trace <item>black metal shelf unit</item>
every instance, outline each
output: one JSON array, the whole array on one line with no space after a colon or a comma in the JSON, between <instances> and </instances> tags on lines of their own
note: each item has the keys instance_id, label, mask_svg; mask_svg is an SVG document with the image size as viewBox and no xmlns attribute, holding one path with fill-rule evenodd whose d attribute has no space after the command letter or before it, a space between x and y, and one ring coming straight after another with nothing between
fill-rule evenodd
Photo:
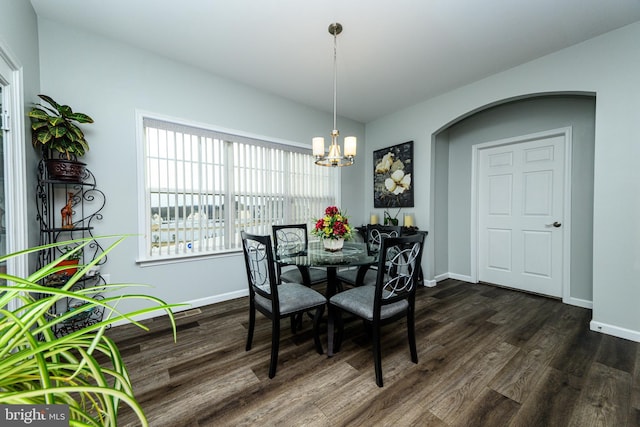
<instances>
[{"instance_id":1,"label":"black metal shelf unit","mask_svg":"<svg viewBox=\"0 0 640 427\"><path fill-rule=\"evenodd\" d=\"M104 251L98 241L94 240L93 229L94 222L102 220L102 211L106 203L105 194L97 188L95 177L90 170L86 169L83 175L76 180L62 180L50 178L43 158L38 165L37 198L37 216L40 226L40 245L62 242L82 238L93 239L84 248L80 264L89 263ZM53 316L70 311L78 311L78 313L56 327L54 334L61 336L101 321L103 316L103 309L82 310L82 301L67 297L53 308L51 314ZM92 287L100 288L99 284L106 284L98 269L94 274L84 276L73 285L70 291ZM45 280L43 285L53 287L62 287L73 276L73 266L71 270L50 275ZM62 246L40 251L38 261L39 267L45 266L63 254ZM104 298L97 290L92 296L98 299ZM103 255L97 266L103 265L107 259Z\"/></svg>"}]
</instances>

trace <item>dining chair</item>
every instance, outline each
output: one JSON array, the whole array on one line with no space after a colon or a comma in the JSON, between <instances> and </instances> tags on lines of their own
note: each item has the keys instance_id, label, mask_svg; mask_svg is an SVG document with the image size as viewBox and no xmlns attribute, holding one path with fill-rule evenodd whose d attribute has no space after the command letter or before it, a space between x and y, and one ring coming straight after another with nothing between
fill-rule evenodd
<instances>
[{"instance_id":1,"label":"dining chair","mask_svg":"<svg viewBox=\"0 0 640 427\"><path fill-rule=\"evenodd\" d=\"M280 256L285 255L289 256L302 255L307 251L308 245L308 239L307 224L290 224L288 225L273 225L272 227L274 248L276 256ZM326 271L323 269L300 266L283 271L281 266L277 264L277 274L280 282L285 282L302 283L307 286L325 282L327 278Z\"/></svg>"},{"instance_id":2,"label":"dining chair","mask_svg":"<svg viewBox=\"0 0 640 427\"><path fill-rule=\"evenodd\" d=\"M316 350L319 354L323 354L323 350L319 335L319 325L326 303L326 298L318 292L300 283L287 283L277 284L271 241L271 236L261 236L250 234L242 231L241 235L249 288L249 304L250 308L249 325L246 347L246 351L251 350L255 325L255 314L257 310L272 321L272 333L271 356L269 371L269 378L273 378L276 374L280 336L280 319L297 315L315 309L313 328L314 339Z\"/></svg>"},{"instance_id":3,"label":"dining chair","mask_svg":"<svg viewBox=\"0 0 640 427\"><path fill-rule=\"evenodd\" d=\"M406 317L409 346L412 362L418 363L415 333L415 296L424 240L424 234L384 238L381 242L377 273L376 285L355 287L337 294L330 298L328 323L329 333L333 337L333 328L337 324L338 330L335 336L333 351L338 352L342 344L344 329L341 312L346 312L362 319L370 330L372 343L376 382L379 387L383 386L381 355L381 326Z\"/></svg>"},{"instance_id":4,"label":"dining chair","mask_svg":"<svg viewBox=\"0 0 640 427\"><path fill-rule=\"evenodd\" d=\"M374 255L379 252L382 239L386 237L400 237L402 232L402 227L398 226L375 224L367 224L365 235L365 240L369 254ZM346 283L355 286L361 286L365 284L374 285L377 277L376 266L370 266L369 268L365 267L354 269L347 269L338 272L338 278L342 283Z\"/></svg>"}]
</instances>

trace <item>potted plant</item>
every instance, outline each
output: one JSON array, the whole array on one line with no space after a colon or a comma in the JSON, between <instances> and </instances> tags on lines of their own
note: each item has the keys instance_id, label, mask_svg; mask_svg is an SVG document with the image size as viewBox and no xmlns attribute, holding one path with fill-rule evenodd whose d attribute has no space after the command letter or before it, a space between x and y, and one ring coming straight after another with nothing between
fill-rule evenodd
<instances>
[{"instance_id":1,"label":"potted plant","mask_svg":"<svg viewBox=\"0 0 640 427\"><path fill-rule=\"evenodd\" d=\"M35 148L40 148L45 159L50 177L54 179L74 181L79 181L84 173L84 163L78 162L77 158L82 157L89 148L84 133L78 124L93 123L93 119L84 113L74 112L70 106L58 104L55 100L46 95L40 94L39 97L48 105L42 104L35 105L28 114L31 120L32 136L32 142ZM57 158L53 157L57 151Z\"/></svg>"},{"instance_id":2,"label":"potted plant","mask_svg":"<svg viewBox=\"0 0 640 427\"><path fill-rule=\"evenodd\" d=\"M60 274L67 276L71 276L77 272L78 266L83 254L82 247L65 245L59 250L63 253L56 265L57 267L70 266L74 266L74 267L63 269L57 272Z\"/></svg>"},{"instance_id":3,"label":"potted plant","mask_svg":"<svg viewBox=\"0 0 640 427\"><path fill-rule=\"evenodd\" d=\"M390 225L397 226L399 222L398 217L401 209L400 207L394 216L392 216L386 209L384 212L384 225Z\"/></svg>"},{"instance_id":4,"label":"potted plant","mask_svg":"<svg viewBox=\"0 0 640 427\"><path fill-rule=\"evenodd\" d=\"M112 322L127 320L148 331L145 326L135 321L133 317L161 310L167 313L176 340L176 327L172 309L179 305L170 305L157 298L141 294L123 294L123 290L136 285L126 284L109 284L77 286L79 279L124 239L120 237L89 263L80 267L80 273L73 276L60 288L41 286L46 278L57 271L55 260L26 277L22 277L0 273L0 393L0 404L5 405L66 405L69 410L69 426L117 426L118 412L124 404L130 406L139 419L139 425L148 426L144 412L134 396L131 382L118 347L104 332ZM71 242L81 248L92 243L94 239L78 239L71 241L41 246L0 257L0 262L45 250L57 249ZM71 329L66 335L54 333L60 325L71 322L80 315L98 309L103 310L103 316L93 322L87 322L81 327ZM124 313L117 309L118 303L132 299L144 300L152 304L145 304L146 308ZM72 310L51 316L52 309L61 301L72 298L76 303ZM118 295L100 298L96 295L114 290Z\"/></svg>"}]
</instances>

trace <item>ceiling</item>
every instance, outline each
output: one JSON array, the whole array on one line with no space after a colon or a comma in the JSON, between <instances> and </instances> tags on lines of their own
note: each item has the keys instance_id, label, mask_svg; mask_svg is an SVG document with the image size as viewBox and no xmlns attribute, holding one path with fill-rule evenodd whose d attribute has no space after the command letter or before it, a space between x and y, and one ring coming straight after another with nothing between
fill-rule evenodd
<instances>
[{"instance_id":1,"label":"ceiling","mask_svg":"<svg viewBox=\"0 0 640 427\"><path fill-rule=\"evenodd\" d=\"M145 49L218 75L309 106L331 112L333 107L333 36L327 31L330 23L339 22L345 27L338 39L338 115L365 123L450 90L628 24L640 20L640 0L375 0L227 0L30 0L38 16L80 28Z\"/></svg>"}]
</instances>

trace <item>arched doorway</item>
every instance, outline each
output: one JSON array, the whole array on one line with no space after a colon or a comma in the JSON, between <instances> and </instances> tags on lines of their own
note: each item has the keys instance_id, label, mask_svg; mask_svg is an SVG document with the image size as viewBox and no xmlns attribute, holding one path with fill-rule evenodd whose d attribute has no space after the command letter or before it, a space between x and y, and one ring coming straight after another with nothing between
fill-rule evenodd
<instances>
[{"instance_id":1,"label":"arched doorway","mask_svg":"<svg viewBox=\"0 0 640 427\"><path fill-rule=\"evenodd\" d=\"M571 172L574 196L571 202L572 243L570 260L571 270L570 297L569 303L589 307L592 299L592 284L593 172L595 105L595 96L591 94L549 94L509 100L479 109L448 124L434 135L432 151L433 183L432 191L434 252L433 256L434 274L436 281L450 277L472 282L471 259L471 147L475 144L569 126L573 129L573 159Z\"/></svg>"}]
</instances>

